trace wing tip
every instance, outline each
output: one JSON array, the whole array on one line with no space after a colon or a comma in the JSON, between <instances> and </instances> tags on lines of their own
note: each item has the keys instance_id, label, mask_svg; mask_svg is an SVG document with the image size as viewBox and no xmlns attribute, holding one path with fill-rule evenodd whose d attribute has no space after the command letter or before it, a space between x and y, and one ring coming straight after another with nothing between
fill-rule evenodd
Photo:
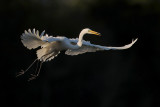
<instances>
[{"instance_id":1,"label":"wing tip","mask_svg":"<svg viewBox=\"0 0 160 107\"><path fill-rule=\"evenodd\" d=\"M137 42L138 38L134 39L132 39L132 45Z\"/></svg>"},{"instance_id":2,"label":"wing tip","mask_svg":"<svg viewBox=\"0 0 160 107\"><path fill-rule=\"evenodd\" d=\"M137 42L138 38L134 39L132 39L132 43L131 43L125 46L127 47L124 49L127 49L131 47Z\"/></svg>"}]
</instances>

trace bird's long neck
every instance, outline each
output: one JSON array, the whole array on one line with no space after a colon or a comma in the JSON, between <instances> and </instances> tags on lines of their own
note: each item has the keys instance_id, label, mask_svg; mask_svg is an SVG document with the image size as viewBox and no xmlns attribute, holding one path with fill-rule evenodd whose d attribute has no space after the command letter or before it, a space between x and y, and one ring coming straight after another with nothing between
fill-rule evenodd
<instances>
[{"instance_id":1,"label":"bird's long neck","mask_svg":"<svg viewBox=\"0 0 160 107\"><path fill-rule=\"evenodd\" d=\"M82 46L83 36L86 34L83 32L81 32L79 36L79 39L77 44L80 48Z\"/></svg>"}]
</instances>

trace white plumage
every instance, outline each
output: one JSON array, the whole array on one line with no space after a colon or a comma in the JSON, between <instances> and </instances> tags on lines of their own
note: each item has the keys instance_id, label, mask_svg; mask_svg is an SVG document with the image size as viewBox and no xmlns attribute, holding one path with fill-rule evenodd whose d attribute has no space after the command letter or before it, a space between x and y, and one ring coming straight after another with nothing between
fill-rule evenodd
<instances>
[{"instance_id":1,"label":"white plumage","mask_svg":"<svg viewBox=\"0 0 160 107\"><path fill-rule=\"evenodd\" d=\"M66 50L65 54L70 55L75 55L82 54L88 52L93 52L105 50L111 50L109 49L116 50L121 50L130 48L138 39L133 40L130 44L124 46L118 47L112 47L96 45L92 44L88 41L83 40L83 36L86 34L89 34L100 35L100 33L90 30L92 29L86 28L82 30L79 35L79 38L74 39L70 39L66 37L59 36L55 37L51 36L48 36L48 34L44 34L45 32L44 30L39 36L39 30L35 31L35 29L34 28L32 32L29 28L29 30L24 32L21 37L21 38L23 45L29 49L34 49L40 46L41 46L41 49L37 50L37 59L35 60L39 60L42 62L49 61L51 60L59 54L61 50ZM20 75L27 71L31 66L29 66L30 67L26 70L20 73ZM39 75L34 75L34 77L38 76ZM35 78L30 78L33 79Z\"/></svg>"}]
</instances>

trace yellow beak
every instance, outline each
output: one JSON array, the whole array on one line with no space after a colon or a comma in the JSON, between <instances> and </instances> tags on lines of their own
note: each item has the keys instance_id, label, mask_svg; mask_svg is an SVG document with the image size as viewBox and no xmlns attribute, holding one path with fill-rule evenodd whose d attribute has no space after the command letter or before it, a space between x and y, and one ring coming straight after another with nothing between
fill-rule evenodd
<instances>
[{"instance_id":1,"label":"yellow beak","mask_svg":"<svg viewBox=\"0 0 160 107\"><path fill-rule=\"evenodd\" d=\"M95 31L91 30L89 30L89 33L96 35L101 36L101 34Z\"/></svg>"}]
</instances>

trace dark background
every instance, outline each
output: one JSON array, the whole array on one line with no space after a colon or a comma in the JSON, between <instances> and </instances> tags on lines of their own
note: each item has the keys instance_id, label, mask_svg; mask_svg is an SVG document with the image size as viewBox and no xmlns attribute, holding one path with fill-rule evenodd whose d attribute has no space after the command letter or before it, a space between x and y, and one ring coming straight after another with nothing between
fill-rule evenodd
<instances>
[{"instance_id":1,"label":"dark background","mask_svg":"<svg viewBox=\"0 0 160 107\"><path fill-rule=\"evenodd\" d=\"M160 22L160 0L0 0L0 24L1 54L0 93L1 101L0 106L5 107L67 107L156 107L160 106L160 89L159 87L160 83L159 79L160 75L159 62ZM91 53L87 53L76 56L66 56L63 51L53 60L43 64L40 75L37 79L29 82L27 80L36 68L36 64L24 75L17 78L14 76L22 69L27 68L32 61L36 58L36 50L29 50L23 46L20 39L21 33L30 28L37 28L41 33L44 29L49 35L57 36L58 35L63 35L70 38L78 37L80 31L84 28L89 28L101 33L102 37L87 35L83 38L90 41L95 44L110 46L122 46L131 42L132 39L139 38L139 39L130 49L119 51L107 51Z\"/></svg>"}]
</instances>

